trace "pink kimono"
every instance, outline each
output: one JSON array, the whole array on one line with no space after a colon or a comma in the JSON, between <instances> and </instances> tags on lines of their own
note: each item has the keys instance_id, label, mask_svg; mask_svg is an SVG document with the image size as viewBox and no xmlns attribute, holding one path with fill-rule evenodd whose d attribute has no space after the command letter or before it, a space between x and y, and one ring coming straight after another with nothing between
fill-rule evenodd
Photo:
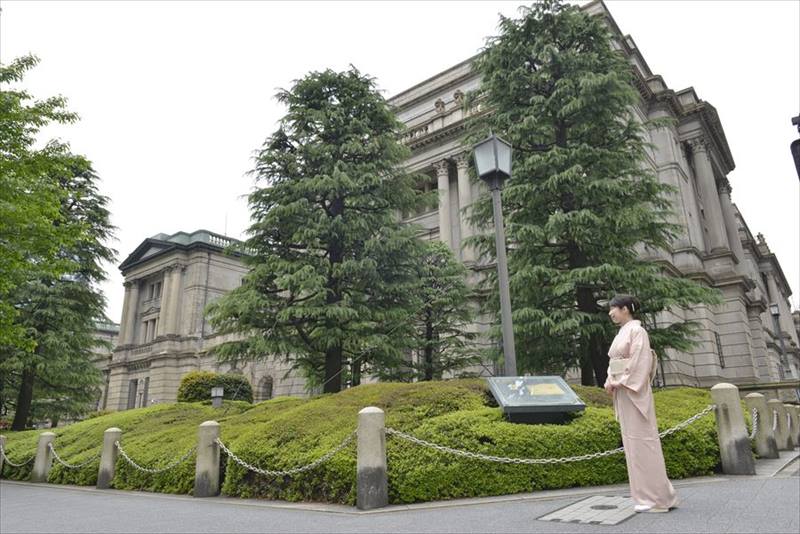
<instances>
[{"instance_id":1,"label":"pink kimono","mask_svg":"<svg viewBox=\"0 0 800 534\"><path fill-rule=\"evenodd\" d=\"M667 476L656 420L653 397L650 382L650 373L653 356L651 352L648 334L637 320L631 320L621 327L609 350L609 359L625 359L629 361L622 373L612 377L610 373L605 385L617 385L613 397L615 413L620 425L629 479L631 496L636 504L668 509L677 505L677 495Z\"/></svg>"}]
</instances>

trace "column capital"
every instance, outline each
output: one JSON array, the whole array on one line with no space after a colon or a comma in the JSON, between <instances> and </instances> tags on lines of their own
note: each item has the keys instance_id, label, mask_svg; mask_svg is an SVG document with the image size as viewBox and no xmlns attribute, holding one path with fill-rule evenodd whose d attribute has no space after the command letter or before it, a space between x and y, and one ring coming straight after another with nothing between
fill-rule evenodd
<instances>
[{"instance_id":1,"label":"column capital","mask_svg":"<svg viewBox=\"0 0 800 534\"><path fill-rule=\"evenodd\" d=\"M731 192L732 192L732 188L728 179L724 178L718 182L717 187L719 193L730 196Z\"/></svg>"},{"instance_id":2,"label":"column capital","mask_svg":"<svg viewBox=\"0 0 800 534\"><path fill-rule=\"evenodd\" d=\"M449 174L449 163L447 159L443 159L432 164L438 176L445 175Z\"/></svg>"},{"instance_id":3,"label":"column capital","mask_svg":"<svg viewBox=\"0 0 800 534\"><path fill-rule=\"evenodd\" d=\"M458 154L453 158L459 171L464 170L468 168L470 163L470 153L465 151Z\"/></svg>"},{"instance_id":4,"label":"column capital","mask_svg":"<svg viewBox=\"0 0 800 534\"><path fill-rule=\"evenodd\" d=\"M695 152L708 152L709 144L706 138L702 136L698 136L686 140L685 143Z\"/></svg>"}]
</instances>

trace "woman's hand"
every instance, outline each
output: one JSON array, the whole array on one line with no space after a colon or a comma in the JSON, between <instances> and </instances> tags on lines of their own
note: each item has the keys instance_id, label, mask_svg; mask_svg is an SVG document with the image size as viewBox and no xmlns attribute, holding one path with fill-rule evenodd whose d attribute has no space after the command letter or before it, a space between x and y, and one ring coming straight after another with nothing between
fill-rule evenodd
<instances>
[{"instance_id":1,"label":"woman's hand","mask_svg":"<svg viewBox=\"0 0 800 534\"><path fill-rule=\"evenodd\" d=\"M605 385L605 391L606 391L608 395L612 395L613 397L614 390L615 390L617 386L609 382L608 381Z\"/></svg>"}]
</instances>

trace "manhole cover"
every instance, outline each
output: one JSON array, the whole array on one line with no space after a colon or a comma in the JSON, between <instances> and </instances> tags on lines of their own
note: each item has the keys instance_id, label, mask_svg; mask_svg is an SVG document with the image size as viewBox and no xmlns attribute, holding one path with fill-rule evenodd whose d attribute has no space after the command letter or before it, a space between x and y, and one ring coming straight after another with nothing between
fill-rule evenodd
<instances>
[{"instance_id":1,"label":"manhole cover","mask_svg":"<svg viewBox=\"0 0 800 534\"><path fill-rule=\"evenodd\" d=\"M573 503L538 518L539 520L569 523L595 524L606 525L615 525L635 515L633 502L628 496L593 496Z\"/></svg>"}]
</instances>

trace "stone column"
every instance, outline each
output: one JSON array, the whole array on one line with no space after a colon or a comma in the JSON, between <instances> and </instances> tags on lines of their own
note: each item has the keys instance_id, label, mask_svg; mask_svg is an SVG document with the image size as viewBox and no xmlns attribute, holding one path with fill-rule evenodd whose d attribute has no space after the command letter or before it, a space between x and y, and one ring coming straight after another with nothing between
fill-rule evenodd
<instances>
[{"instance_id":1,"label":"stone column","mask_svg":"<svg viewBox=\"0 0 800 534\"><path fill-rule=\"evenodd\" d=\"M0 475L2 475L3 465L4 467L5 449L6 437L2 435L0 435L0 450L2 450L2 454L0 454Z\"/></svg>"},{"instance_id":2,"label":"stone column","mask_svg":"<svg viewBox=\"0 0 800 534\"><path fill-rule=\"evenodd\" d=\"M779 455L775 438L772 431L772 416L765 399L763 395L759 393L749 393L744 399L748 409L752 415L754 409L757 413L757 426L754 441L756 452L760 458L778 458Z\"/></svg>"},{"instance_id":3,"label":"stone column","mask_svg":"<svg viewBox=\"0 0 800 534\"><path fill-rule=\"evenodd\" d=\"M784 405L779 399L770 399L767 403L768 407L770 428L775 427L775 437L778 450L792 450L793 448L787 425L786 412ZM777 416L777 422L773 419Z\"/></svg>"},{"instance_id":4,"label":"stone column","mask_svg":"<svg viewBox=\"0 0 800 534\"><path fill-rule=\"evenodd\" d=\"M123 330L120 336L122 345L129 345L134 343L134 335L138 312L139 288L139 280L132 280L125 283L126 290L126 294L124 310L125 319L122 326Z\"/></svg>"},{"instance_id":5,"label":"stone column","mask_svg":"<svg viewBox=\"0 0 800 534\"><path fill-rule=\"evenodd\" d=\"M36 455L33 468L31 475L31 482L46 482L53 459L49 446L56 436L53 432L42 432L39 437Z\"/></svg>"},{"instance_id":6,"label":"stone column","mask_svg":"<svg viewBox=\"0 0 800 534\"><path fill-rule=\"evenodd\" d=\"M722 467L723 473L738 475L755 475L754 461L742 411L738 388L732 384L720 383L711 388L711 395L716 406L715 411Z\"/></svg>"},{"instance_id":7,"label":"stone column","mask_svg":"<svg viewBox=\"0 0 800 534\"><path fill-rule=\"evenodd\" d=\"M98 489L107 489L111 487L111 483L115 474L115 467L118 456L118 449L116 444L121 438L122 432L119 428L113 427L108 429L104 433L103 446L101 456L96 487Z\"/></svg>"},{"instance_id":8,"label":"stone column","mask_svg":"<svg viewBox=\"0 0 800 534\"><path fill-rule=\"evenodd\" d=\"M206 421L199 425L196 459L196 470L193 497L211 497L219 494L220 486L219 476L220 472L220 448L216 441L220 433L220 424L215 421Z\"/></svg>"},{"instance_id":9,"label":"stone column","mask_svg":"<svg viewBox=\"0 0 800 534\"><path fill-rule=\"evenodd\" d=\"M452 235L450 213L449 169L449 165L447 160L441 160L433 165L437 175L439 205L438 210L439 228L440 240L448 246L452 251Z\"/></svg>"},{"instance_id":10,"label":"stone column","mask_svg":"<svg viewBox=\"0 0 800 534\"><path fill-rule=\"evenodd\" d=\"M705 223L708 229L708 236L707 247L709 252L721 251L730 249L724 223L716 181L706 142L700 137L689 141L692 148L692 158L696 181L700 189L704 210Z\"/></svg>"},{"instance_id":11,"label":"stone column","mask_svg":"<svg viewBox=\"0 0 800 534\"><path fill-rule=\"evenodd\" d=\"M795 443L800 445L800 406L795 405L793 406L786 406L792 416Z\"/></svg>"},{"instance_id":12,"label":"stone column","mask_svg":"<svg viewBox=\"0 0 800 534\"><path fill-rule=\"evenodd\" d=\"M718 189L721 208L725 227L730 248L741 266L739 270L743 270L745 255L738 232L738 223L735 215L731 197L731 187L727 178L723 180Z\"/></svg>"},{"instance_id":13,"label":"stone column","mask_svg":"<svg viewBox=\"0 0 800 534\"><path fill-rule=\"evenodd\" d=\"M377 407L366 407L359 412L359 417L357 437L357 507L362 510L366 510L383 507L388 504L388 490L387 467L385 439L385 413Z\"/></svg>"},{"instance_id":14,"label":"stone column","mask_svg":"<svg viewBox=\"0 0 800 534\"><path fill-rule=\"evenodd\" d=\"M797 433L798 426L797 415L795 412L795 406L788 404L784 404L784 409L787 428L787 434L793 448L798 447L799 443Z\"/></svg>"},{"instance_id":15,"label":"stone column","mask_svg":"<svg viewBox=\"0 0 800 534\"><path fill-rule=\"evenodd\" d=\"M179 264L173 266L171 273L169 304L166 333L172 335L178 334L178 322L181 308L182 310L181 301L182 278L185 267Z\"/></svg>"},{"instance_id":16,"label":"stone column","mask_svg":"<svg viewBox=\"0 0 800 534\"><path fill-rule=\"evenodd\" d=\"M465 239L474 235L474 230L468 219L471 214L472 196L472 188L468 170L469 168L469 154L465 152L458 155L455 160L457 169L459 205L459 217L461 228L461 241L460 247L462 261L467 262L474 262L476 258L476 254L474 248L464 244Z\"/></svg>"},{"instance_id":17,"label":"stone column","mask_svg":"<svg viewBox=\"0 0 800 534\"><path fill-rule=\"evenodd\" d=\"M165 270L163 276L161 295L159 307L160 307L157 332L154 337L159 337L169 333L168 329L169 319L173 311L173 306L171 300L172 273L175 267L171 266L168 266Z\"/></svg>"}]
</instances>

